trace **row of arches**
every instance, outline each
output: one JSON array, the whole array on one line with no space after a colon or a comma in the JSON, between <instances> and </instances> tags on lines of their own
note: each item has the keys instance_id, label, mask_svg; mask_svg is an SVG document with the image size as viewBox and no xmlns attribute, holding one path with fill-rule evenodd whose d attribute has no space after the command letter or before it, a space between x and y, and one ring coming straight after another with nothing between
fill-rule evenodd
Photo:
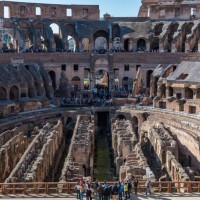
<instances>
[{"instance_id":1,"label":"row of arches","mask_svg":"<svg viewBox=\"0 0 200 200\"><path fill-rule=\"evenodd\" d=\"M4 87L0 87L0 101L4 101L9 99L10 100L14 100L14 101L19 99L19 88L16 86L12 86L8 92L7 89ZM8 96L9 93L9 98Z\"/></svg>"},{"instance_id":2,"label":"row of arches","mask_svg":"<svg viewBox=\"0 0 200 200\"><path fill-rule=\"evenodd\" d=\"M166 24L162 23L160 23L156 24L153 30L153 38L151 42L151 50L157 50L159 49L159 45L160 39L162 39L164 43L163 45L164 49L162 50L165 50L169 52L173 50L172 48L176 48L174 49L179 52L184 52L186 51L185 47L187 39L187 36L191 34L193 30L192 30L195 25L194 22L181 23L179 22L173 22L167 26ZM198 46L197 43L200 36L200 24L199 24L196 32L197 36L196 40L197 42L193 45L191 50L194 51L198 50ZM167 32L162 36L165 38L160 38L161 33L165 30L167 30ZM174 43L175 47L172 47L172 43Z\"/></svg>"}]
</instances>

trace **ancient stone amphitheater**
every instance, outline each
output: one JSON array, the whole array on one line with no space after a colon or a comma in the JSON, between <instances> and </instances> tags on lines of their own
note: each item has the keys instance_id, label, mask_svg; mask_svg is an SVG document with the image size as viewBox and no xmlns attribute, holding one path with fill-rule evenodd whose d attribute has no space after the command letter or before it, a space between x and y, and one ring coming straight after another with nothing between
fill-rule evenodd
<instances>
[{"instance_id":1,"label":"ancient stone amphitheater","mask_svg":"<svg viewBox=\"0 0 200 200\"><path fill-rule=\"evenodd\" d=\"M70 191L70 183L65 187L60 183L74 182L83 177L111 181L137 177L141 180L141 191L144 187L143 181L149 178L153 181L155 191L180 192L200 192L200 20L200 2L196 0L143 0L137 17L111 17L107 12L100 21L99 6L93 5L65 5L0 1L0 158L0 194L22 192L26 193L31 192L38 193L42 190L47 193L56 188L57 192Z\"/></svg>"}]
</instances>

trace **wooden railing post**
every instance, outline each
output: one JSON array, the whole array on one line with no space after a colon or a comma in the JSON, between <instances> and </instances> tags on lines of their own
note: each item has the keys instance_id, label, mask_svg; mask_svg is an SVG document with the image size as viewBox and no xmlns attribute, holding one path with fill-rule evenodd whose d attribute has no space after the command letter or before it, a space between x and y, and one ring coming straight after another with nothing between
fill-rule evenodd
<instances>
[{"instance_id":1,"label":"wooden railing post","mask_svg":"<svg viewBox=\"0 0 200 200\"><path fill-rule=\"evenodd\" d=\"M191 193L191 182L188 182L187 185L187 192L190 193Z\"/></svg>"},{"instance_id":2,"label":"wooden railing post","mask_svg":"<svg viewBox=\"0 0 200 200\"><path fill-rule=\"evenodd\" d=\"M180 182L178 182L178 193L180 193Z\"/></svg>"},{"instance_id":3,"label":"wooden railing post","mask_svg":"<svg viewBox=\"0 0 200 200\"><path fill-rule=\"evenodd\" d=\"M45 194L48 194L49 192L49 186L46 182L45 187Z\"/></svg>"},{"instance_id":4,"label":"wooden railing post","mask_svg":"<svg viewBox=\"0 0 200 200\"><path fill-rule=\"evenodd\" d=\"M171 182L168 182L168 193L171 193L171 188L172 190L171 183Z\"/></svg>"}]
</instances>

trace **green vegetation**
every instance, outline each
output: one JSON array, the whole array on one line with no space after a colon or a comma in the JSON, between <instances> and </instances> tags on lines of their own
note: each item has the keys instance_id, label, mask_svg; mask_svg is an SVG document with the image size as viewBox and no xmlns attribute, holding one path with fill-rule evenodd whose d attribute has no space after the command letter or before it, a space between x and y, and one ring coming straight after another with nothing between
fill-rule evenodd
<instances>
[{"instance_id":1,"label":"green vegetation","mask_svg":"<svg viewBox=\"0 0 200 200\"><path fill-rule=\"evenodd\" d=\"M94 177L101 181L107 180L105 181L112 180L113 174L111 167L111 162L109 148L107 138L103 137L104 138L98 138L96 141L95 161L95 163L94 168L95 166L94 173Z\"/></svg>"}]
</instances>

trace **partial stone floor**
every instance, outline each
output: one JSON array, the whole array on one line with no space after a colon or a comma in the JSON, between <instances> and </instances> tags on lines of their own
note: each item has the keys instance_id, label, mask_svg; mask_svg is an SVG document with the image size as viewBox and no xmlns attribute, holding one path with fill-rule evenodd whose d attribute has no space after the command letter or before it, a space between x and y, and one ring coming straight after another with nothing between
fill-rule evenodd
<instances>
[{"instance_id":1,"label":"partial stone floor","mask_svg":"<svg viewBox=\"0 0 200 200\"><path fill-rule=\"evenodd\" d=\"M137 196L133 195L131 195L131 200L169 200L199 200L200 198L200 194L168 194L164 193L160 194L154 194L146 196L145 194L138 194ZM50 199L57 200L64 200L68 199L70 200L74 200L76 199L75 194L66 195L62 195L53 194L49 195L36 195L22 196L24 195L18 196L11 195L7 196L0 196L0 199L3 200L12 199L19 200L23 199L24 200L31 200L35 199L40 200L46 200ZM94 200L98 200L98 198L94 198ZM84 198L85 200L85 197Z\"/></svg>"}]
</instances>

